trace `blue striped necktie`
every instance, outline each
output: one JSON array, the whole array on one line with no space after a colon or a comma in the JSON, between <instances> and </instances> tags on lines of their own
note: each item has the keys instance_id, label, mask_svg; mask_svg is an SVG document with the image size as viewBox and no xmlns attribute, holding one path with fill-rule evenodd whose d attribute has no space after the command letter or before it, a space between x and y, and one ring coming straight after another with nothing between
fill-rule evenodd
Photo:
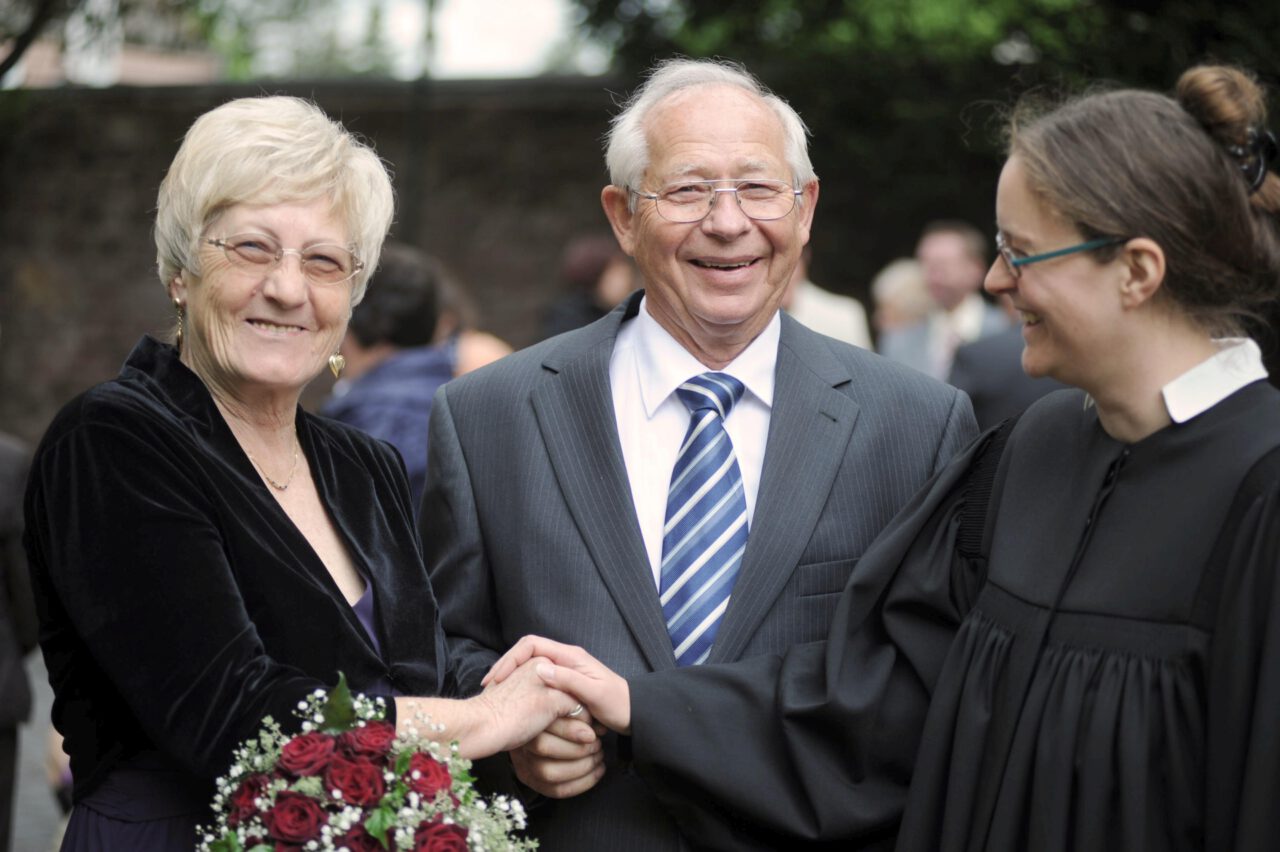
<instances>
[{"instance_id":1,"label":"blue striped necktie","mask_svg":"<svg viewBox=\"0 0 1280 852\"><path fill-rule=\"evenodd\" d=\"M748 537L747 511L740 469L723 420L745 391L742 383L725 373L709 372L689 379L675 391L692 415L673 470L665 517L660 583L660 599L678 666L701 664L707 659L735 583Z\"/></svg>"}]
</instances>

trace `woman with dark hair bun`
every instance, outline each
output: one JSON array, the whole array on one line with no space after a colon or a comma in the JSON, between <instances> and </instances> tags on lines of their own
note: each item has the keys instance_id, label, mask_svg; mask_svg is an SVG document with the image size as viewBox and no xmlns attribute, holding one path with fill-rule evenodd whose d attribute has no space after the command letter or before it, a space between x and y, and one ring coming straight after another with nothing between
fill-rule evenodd
<instances>
[{"instance_id":1,"label":"woman with dark hair bun","mask_svg":"<svg viewBox=\"0 0 1280 852\"><path fill-rule=\"evenodd\" d=\"M1023 317L1024 370L1076 386L1043 398L1016 420L990 431L939 475L863 555L840 601L827 643L795 647L786 657L658 672L626 681L581 651L534 638L522 640L492 676L536 652L556 660L541 676L580 699L598 721L629 735L634 768L679 816L685 835L718 849L790 838L896 841L898 850L1259 850L1276 848L1280 830L1280 392L1268 384L1257 344L1238 335L1238 319L1280 296L1280 184L1277 143L1265 124L1264 94L1248 73L1207 65L1185 72L1173 98L1134 89L1091 94L1039 113L1015 111L996 201L999 253L986 277L987 291L1008 295Z\"/></svg>"}]
</instances>

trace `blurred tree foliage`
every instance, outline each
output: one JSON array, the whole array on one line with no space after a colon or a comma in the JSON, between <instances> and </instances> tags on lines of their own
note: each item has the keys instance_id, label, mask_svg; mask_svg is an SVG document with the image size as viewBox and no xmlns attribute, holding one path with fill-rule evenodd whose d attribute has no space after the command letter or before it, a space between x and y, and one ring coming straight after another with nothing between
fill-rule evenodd
<instances>
[{"instance_id":1,"label":"blurred tree foliage","mask_svg":"<svg viewBox=\"0 0 1280 852\"><path fill-rule=\"evenodd\" d=\"M1184 67L1209 58L1248 66L1274 88L1280 73L1280 3L1270 0L1236 3L1205 0L761 0L752 3L715 0L574 0L582 26L613 48L617 72L630 82L656 59L674 55L719 56L742 61L797 108L813 131L812 155L823 184L814 237L815 279L827 287L864 297L872 274L893 257L911 253L920 228L930 219L960 217L992 232L994 187L1001 161L1001 111L1028 90L1050 95L1075 91L1098 79L1168 91Z\"/></svg>"},{"instance_id":2,"label":"blurred tree foliage","mask_svg":"<svg viewBox=\"0 0 1280 852\"><path fill-rule=\"evenodd\" d=\"M391 63L386 48L374 34L381 32L382 2L367 3L365 39L354 46L342 38L339 0L0 0L0 77L13 66L36 38L64 41L63 25L70 19L78 16L88 30L111 34L127 43L168 50L211 50L223 59L225 79L242 80L288 73L297 76L330 76L387 75Z\"/></svg>"}]
</instances>

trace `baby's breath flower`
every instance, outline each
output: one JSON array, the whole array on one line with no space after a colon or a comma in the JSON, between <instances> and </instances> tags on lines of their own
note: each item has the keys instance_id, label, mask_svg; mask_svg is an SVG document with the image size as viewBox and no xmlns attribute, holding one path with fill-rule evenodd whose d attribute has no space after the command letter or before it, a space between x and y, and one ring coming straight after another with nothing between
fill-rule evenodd
<instances>
[{"instance_id":1,"label":"baby's breath flower","mask_svg":"<svg viewBox=\"0 0 1280 852\"><path fill-rule=\"evenodd\" d=\"M443 744L445 727L432 722L429 715L418 711L394 740L382 772L387 791L381 801L366 808L343 801L340 789L326 791L316 775L294 780L276 771L282 749L291 739L271 717L264 718L260 733L234 750L231 769L216 779L213 800L214 824L199 829L200 852L209 852L216 845L221 849L233 838L242 850L268 834L263 818L283 791L311 797L325 813L324 824L302 848L308 852L337 852L345 834L368 821L380 809L392 816L384 822L390 849L413 850L416 830L434 820L466 828L468 849L501 852L527 852L536 848L536 842L513 835L525 827L525 813L519 801L497 796L489 805L477 795L469 779L471 762L461 757L456 742ZM329 704L328 692L319 688L299 702L296 713L303 733L316 732L340 719L338 732L325 728L327 734L366 727L369 721L386 719L386 699L352 694L347 716ZM395 769L403 754L423 753L445 764L454 782L430 800L408 788ZM260 776L252 803L254 811L231 828L228 819L243 786L252 776ZM414 770L409 780L420 781L423 773Z\"/></svg>"}]
</instances>

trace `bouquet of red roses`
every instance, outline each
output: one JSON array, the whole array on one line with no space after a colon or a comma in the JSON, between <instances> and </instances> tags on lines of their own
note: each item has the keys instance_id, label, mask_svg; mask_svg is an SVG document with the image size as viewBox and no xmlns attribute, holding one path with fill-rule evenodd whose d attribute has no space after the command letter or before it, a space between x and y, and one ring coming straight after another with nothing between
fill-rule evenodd
<instances>
[{"instance_id":1,"label":"bouquet of red roses","mask_svg":"<svg viewBox=\"0 0 1280 852\"><path fill-rule=\"evenodd\" d=\"M426 735L434 730L423 720L425 731L413 729L400 737L385 719L385 700L351 693L340 673L338 686L328 693L319 689L300 704L295 714L302 718L302 733L288 737L271 717L265 718L259 735L240 746L229 774L219 779L213 803L214 824L199 830L199 852L281 852L285 850L458 852L469 850L534 850L537 843L514 835L526 826L522 803L499 796L487 804L474 790L469 761L457 755L456 744L445 749Z\"/></svg>"}]
</instances>

